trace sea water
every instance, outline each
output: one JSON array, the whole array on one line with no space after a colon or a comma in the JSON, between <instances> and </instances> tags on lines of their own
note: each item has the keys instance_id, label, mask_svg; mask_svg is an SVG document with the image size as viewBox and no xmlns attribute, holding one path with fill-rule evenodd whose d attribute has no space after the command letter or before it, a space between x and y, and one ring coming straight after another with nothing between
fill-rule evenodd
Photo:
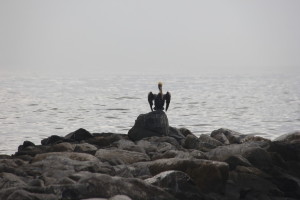
<instances>
[{"instance_id":1,"label":"sea water","mask_svg":"<svg viewBox=\"0 0 300 200\"><path fill-rule=\"evenodd\" d=\"M71 77L29 76L1 76L0 85L0 154L11 154L17 151L17 147L26 140L32 141L36 144L40 144L41 139L54 135L63 136L82 127L93 133L109 132L126 134L133 125L139 114L150 112L150 108L147 99L148 92L158 93L157 84L160 80L164 83L163 92L170 91L172 98L167 115L171 126L179 128L183 127L187 128L197 135L204 134L209 134L213 131L222 127L231 129L244 134L255 134L266 138L273 139L282 134L300 130L300 76L296 74L282 75L278 74L252 75L212 75L184 76L180 75L176 76L162 75L158 76L132 75L100 75L92 78L88 77L81 78Z\"/></svg>"}]
</instances>

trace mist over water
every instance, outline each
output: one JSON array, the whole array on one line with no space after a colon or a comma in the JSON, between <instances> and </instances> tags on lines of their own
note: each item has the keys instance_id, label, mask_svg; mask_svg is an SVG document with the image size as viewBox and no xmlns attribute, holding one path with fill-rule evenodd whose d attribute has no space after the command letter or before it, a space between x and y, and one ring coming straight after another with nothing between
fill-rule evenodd
<instances>
[{"instance_id":1,"label":"mist over water","mask_svg":"<svg viewBox=\"0 0 300 200\"><path fill-rule=\"evenodd\" d=\"M228 128L246 134L254 134L272 139L282 134L300 129L300 77L296 74L284 75L280 74L242 75L234 74L185 76L175 75L139 75L105 75L94 77L83 77L79 78L73 77L29 76L11 76L1 77L0 94L0 131L2 138L0 144L0 153L10 154L15 152L18 146L25 140L29 140L37 144L44 138L54 134L63 136L79 128L84 128L91 132L110 132L126 134L133 125L135 120L139 114L151 112L147 100L148 91L157 92L157 81L164 82L163 91L170 91L172 95L170 107L167 113L170 125L178 128L183 127L187 128L197 135L208 134L212 131L221 127Z\"/></svg>"}]
</instances>

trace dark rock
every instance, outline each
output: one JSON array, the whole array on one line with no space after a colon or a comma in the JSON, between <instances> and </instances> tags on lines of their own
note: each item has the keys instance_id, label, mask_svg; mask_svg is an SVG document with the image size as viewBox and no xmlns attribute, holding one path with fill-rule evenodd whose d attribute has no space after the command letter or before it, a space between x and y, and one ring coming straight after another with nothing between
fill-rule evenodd
<instances>
[{"instance_id":1,"label":"dark rock","mask_svg":"<svg viewBox=\"0 0 300 200\"><path fill-rule=\"evenodd\" d=\"M65 139L73 140L78 141L85 140L90 138L93 137L91 133L86 130L82 128L79 129L65 136Z\"/></svg>"},{"instance_id":2,"label":"dark rock","mask_svg":"<svg viewBox=\"0 0 300 200\"><path fill-rule=\"evenodd\" d=\"M147 154L143 153L136 152L124 150L116 149L100 149L96 152L95 156L99 159L104 162L106 161L112 164L115 164L113 163L109 162L113 159L117 159L118 161L116 164L130 164L143 161L147 161L150 160L150 159Z\"/></svg>"},{"instance_id":3,"label":"dark rock","mask_svg":"<svg viewBox=\"0 0 300 200\"><path fill-rule=\"evenodd\" d=\"M238 144L233 144L224 146L220 146L208 152L206 152L206 156L207 155L209 159L214 160L223 161L225 160L231 156L237 155L241 155L246 151L250 149L257 148L264 148L266 144L265 142L250 142L246 143Z\"/></svg>"},{"instance_id":4,"label":"dark rock","mask_svg":"<svg viewBox=\"0 0 300 200\"><path fill-rule=\"evenodd\" d=\"M23 150L27 147L31 146L35 146L35 144L29 141L24 141L23 144L18 147L18 151L22 151Z\"/></svg>"},{"instance_id":5,"label":"dark rock","mask_svg":"<svg viewBox=\"0 0 300 200\"><path fill-rule=\"evenodd\" d=\"M79 143L81 144L76 144L75 147L74 151L76 152L89 153L93 154L97 151L97 147L91 144L87 143Z\"/></svg>"},{"instance_id":6,"label":"dark rock","mask_svg":"<svg viewBox=\"0 0 300 200\"><path fill-rule=\"evenodd\" d=\"M47 138L42 140L41 143L43 145L48 145L64 142L65 140L65 138L60 136L54 135L51 136Z\"/></svg>"},{"instance_id":7,"label":"dark rock","mask_svg":"<svg viewBox=\"0 0 300 200\"><path fill-rule=\"evenodd\" d=\"M19 156L17 157L23 156L22 160L23 159L31 160L32 157L38 154L45 153L48 151L48 146L38 145L34 145L36 146L28 146L25 148L19 148L21 149L17 152L16 152L14 156ZM26 157L26 156L31 156L27 158Z\"/></svg>"},{"instance_id":8,"label":"dark rock","mask_svg":"<svg viewBox=\"0 0 300 200\"><path fill-rule=\"evenodd\" d=\"M297 132L294 132L282 135L276 138L274 141L280 142L293 143L300 143L300 131L295 131Z\"/></svg>"},{"instance_id":9,"label":"dark rock","mask_svg":"<svg viewBox=\"0 0 300 200\"><path fill-rule=\"evenodd\" d=\"M192 135L188 135L185 139L183 143L183 147L187 148L188 149L194 149L206 152L217 147L217 145L222 145L222 143L210 137L205 135L201 135L200 138L195 137L197 136Z\"/></svg>"},{"instance_id":10,"label":"dark rock","mask_svg":"<svg viewBox=\"0 0 300 200\"><path fill-rule=\"evenodd\" d=\"M214 138L224 144L230 144L229 140L227 138L224 134L222 130L218 129L219 130L214 130L211 134L210 136L213 138Z\"/></svg>"},{"instance_id":11,"label":"dark rock","mask_svg":"<svg viewBox=\"0 0 300 200\"><path fill-rule=\"evenodd\" d=\"M128 136L131 140L136 141L147 137L158 136L164 136L168 135L169 127L168 119L167 116L164 111L156 111L145 114L143 114L139 115L135 122L134 126L129 130L128 135Z\"/></svg>"},{"instance_id":12,"label":"dark rock","mask_svg":"<svg viewBox=\"0 0 300 200\"><path fill-rule=\"evenodd\" d=\"M75 144L68 143L66 142L61 142L63 143L55 144L53 145L48 148L48 151L51 152L73 152L75 148Z\"/></svg>"},{"instance_id":13,"label":"dark rock","mask_svg":"<svg viewBox=\"0 0 300 200\"><path fill-rule=\"evenodd\" d=\"M198 188L191 178L185 173L180 171L176 171L172 170L173 171L167 171L160 173L153 177L145 180L146 183L150 184L166 189L169 193L173 194L176 198L181 199L202 199L203 197L200 192Z\"/></svg>"},{"instance_id":14,"label":"dark rock","mask_svg":"<svg viewBox=\"0 0 300 200\"><path fill-rule=\"evenodd\" d=\"M169 126L168 135L170 137L175 138L180 144L181 142L185 137L177 128Z\"/></svg>"},{"instance_id":15,"label":"dark rock","mask_svg":"<svg viewBox=\"0 0 300 200\"><path fill-rule=\"evenodd\" d=\"M268 149L268 151L272 152L276 152L281 155L282 158L287 161L300 161L300 142L291 142L293 143L282 141L273 141Z\"/></svg>"},{"instance_id":16,"label":"dark rock","mask_svg":"<svg viewBox=\"0 0 300 200\"><path fill-rule=\"evenodd\" d=\"M111 145L113 143L119 140L123 139L123 138L120 134L106 133L102 133L98 134L93 134L93 137L90 138L86 140L86 142L97 146L100 148L107 147Z\"/></svg>"},{"instance_id":17,"label":"dark rock","mask_svg":"<svg viewBox=\"0 0 300 200\"><path fill-rule=\"evenodd\" d=\"M230 170L234 170L237 166L243 166L250 167L251 165L247 159L240 155L234 155L232 156L231 156L226 159L225 158L225 162L229 164L229 166Z\"/></svg>"},{"instance_id":18,"label":"dark rock","mask_svg":"<svg viewBox=\"0 0 300 200\"><path fill-rule=\"evenodd\" d=\"M253 165L258 168L263 170L267 170L271 168L272 166L272 161L271 157L268 152L261 148L252 148L244 151L242 155Z\"/></svg>"},{"instance_id":19,"label":"dark rock","mask_svg":"<svg viewBox=\"0 0 300 200\"><path fill-rule=\"evenodd\" d=\"M272 196L283 196L283 194L278 188L278 187L268 180L262 177L258 176L258 174L255 170L257 168L249 168L241 166L236 167L239 170L230 171L229 176L230 183L226 189L226 195L231 194L231 196L235 196L237 198L230 198L233 199L273 199ZM254 172L254 174L251 170L251 169L255 171Z\"/></svg>"},{"instance_id":20,"label":"dark rock","mask_svg":"<svg viewBox=\"0 0 300 200\"><path fill-rule=\"evenodd\" d=\"M275 176L272 180L272 182L276 185L277 185L280 190L284 192L284 196L286 196L300 199L300 180L287 174L283 174L285 175Z\"/></svg>"},{"instance_id":21,"label":"dark rock","mask_svg":"<svg viewBox=\"0 0 300 200\"><path fill-rule=\"evenodd\" d=\"M57 200L57 196L56 196L52 194L48 194L34 193L21 189L15 189L11 191L4 191L0 192L0 198L4 200L6 199L9 200Z\"/></svg>"},{"instance_id":22,"label":"dark rock","mask_svg":"<svg viewBox=\"0 0 300 200\"><path fill-rule=\"evenodd\" d=\"M183 136L184 135L186 137L189 135L194 135L189 129L185 128L179 128L179 130Z\"/></svg>"},{"instance_id":23,"label":"dark rock","mask_svg":"<svg viewBox=\"0 0 300 200\"><path fill-rule=\"evenodd\" d=\"M13 187L22 187L27 186L27 185L24 180L24 179L20 177L10 173L1 172L3 173L0 173L0 190Z\"/></svg>"},{"instance_id":24,"label":"dark rock","mask_svg":"<svg viewBox=\"0 0 300 200\"><path fill-rule=\"evenodd\" d=\"M130 178L112 177L107 175L101 174L89 174L77 182L85 187L79 189L73 186L73 190L69 187L69 191L73 193L78 195L77 198L81 199L86 198L90 198L101 197L108 198L112 197L116 195L125 195L133 199L158 200L176 200L173 196L161 189L155 186L148 184L141 180L137 179Z\"/></svg>"},{"instance_id":25,"label":"dark rock","mask_svg":"<svg viewBox=\"0 0 300 200\"><path fill-rule=\"evenodd\" d=\"M137 163L135 166L142 168L148 168L151 174L154 175L165 171L174 170L181 171L188 174L197 185L201 191L206 192L220 192L224 191L226 181L228 177L228 166L226 163L213 161L203 160L193 159L195 160L184 159L173 158L169 159L164 159L156 160L151 162Z\"/></svg>"}]
</instances>

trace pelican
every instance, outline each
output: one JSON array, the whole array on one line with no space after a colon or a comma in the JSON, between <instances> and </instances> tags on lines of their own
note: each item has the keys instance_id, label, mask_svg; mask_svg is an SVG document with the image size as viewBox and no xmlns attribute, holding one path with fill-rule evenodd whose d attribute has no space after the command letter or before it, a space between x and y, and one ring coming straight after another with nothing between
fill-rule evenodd
<instances>
[{"instance_id":1,"label":"pelican","mask_svg":"<svg viewBox=\"0 0 300 200\"><path fill-rule=\"evenodd\" d=\"M151 111L156 110L164 110L164 105L166 101L166 109L165 109L167 112L170 103L171 97L170 91L165 94L163 94L162 88L162 84L160 81L158 84L159 93L158 94L154 94L151 92L149 92L148 96L148 100L151 110ZM153 104L153 100L155 106L156 107L152 108Z\"/></svg>"}]
</instances>

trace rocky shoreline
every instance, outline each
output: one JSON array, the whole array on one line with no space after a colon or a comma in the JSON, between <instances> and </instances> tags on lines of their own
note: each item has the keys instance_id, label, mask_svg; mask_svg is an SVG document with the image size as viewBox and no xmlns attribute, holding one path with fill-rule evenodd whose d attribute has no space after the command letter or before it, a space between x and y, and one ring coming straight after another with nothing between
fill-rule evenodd
<instances>
[{"instance_id":1,"label":"rocky shoreline","mask_svg":"<svg viewBox=\"0 0 300 200\"><path fill-rule=\"evenodd\" d=\"M54 135L42 140L40 146L25 140L14 155L0 155L0 200L55 200L59 199L122 200L190 200L248 199L285 200L300 199L300 132L296 132L282 136L272 141L261 137L246 135L224 128L212 131L210 135L195 136L191 131L183 128L179 129L169 126L168 119L165 113L160 111L140 115L127 135L111 133L91 133L84 129L79 129L63 137Z\"/></svg>"}]
</instances>

